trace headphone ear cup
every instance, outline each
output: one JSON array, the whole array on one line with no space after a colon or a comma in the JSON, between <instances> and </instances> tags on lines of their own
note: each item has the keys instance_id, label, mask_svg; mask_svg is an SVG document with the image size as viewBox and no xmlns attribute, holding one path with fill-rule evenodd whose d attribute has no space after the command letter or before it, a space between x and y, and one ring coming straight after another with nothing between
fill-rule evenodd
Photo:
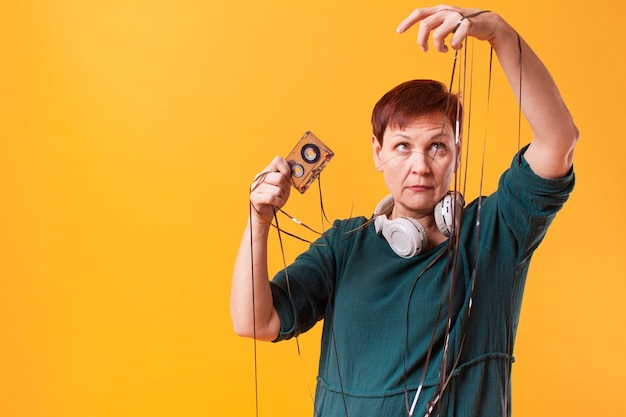
<instances>
[{"instance_id":1,"label":"headphone ear cup","mask_svg":"<svg viewBox=\"0 0 626 417\"><path fill-rule=\"evenodd\" d=\"M427 246L428 238L425 229L418 220L408 217L401 217L389 220L388 216L393 212L394 201L392 196L388 195L378 204L375 210L374 226L377 233L382 234L394 252L400 257L407 258L418 255ZM464 201L462 194L457 192L449 191L441 201L437 203L434 209L434 219L438 228L446 237L450 237L461 223Z\"/></svg>"},{"instance_id":2,"label":"headphone ear cup","mask_svg":"<svg viewBox=\"0 0 626 417\"><path fill-rule=\"evenodd\" d=\"M464 199L461 193L457 192L449 191L439 203L435 206L434 215L435 223L440 231L444 236L449 237L453 234L457 226L461 225L462 214L464 206Z\"/></svg>"},{"instance_id":3,"label":"headphone ear cup","mask_svg":"<svg viewBox=\"0 0 626 417\"><path fill-rule=\"evenodd\" d=\"M405 258L409 258L415 256L420 253L427 244L428 239L425 229L417 220L406 217L402 217L391 220L388 219L386 215L379 215L375 220L375 227L378 233L382 234L394 252L399 256Z\"/></svg>"}]
</instances>

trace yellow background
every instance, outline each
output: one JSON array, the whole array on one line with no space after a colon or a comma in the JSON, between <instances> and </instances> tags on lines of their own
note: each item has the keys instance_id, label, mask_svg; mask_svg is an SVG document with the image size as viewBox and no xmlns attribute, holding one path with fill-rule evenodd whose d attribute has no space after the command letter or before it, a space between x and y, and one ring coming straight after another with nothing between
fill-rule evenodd
<instances>
[{"instance_id":1,"label":"yellow background","mask_svg":"<svg viewBox=\"0 0 626 417\"><path fill-rule=\"evenodd\" d=\"M0 11L0 417L245 416L255 416L254 352L252 341L233 335L228 310L231 267L248 212L247 191L252 178L277 154L286 155L305 130L311 129L337 153L322 175L323 204L330 219L370 213L386 190L371 161L369 115L374 102L391 87L409 78L449 79L452 54L422 53L415 43L416 30L399 37L393 29L418 3L407 1L272 0L268 1L132 0L93 1L3 0ZM513 409L516 416L626 416L623 376L626 372L626 274L623 269L626 196L623 175L626 146L624 137L625 51L622 35L626 3L603 0L577 6L563 0L493 1L466 4L501 12L535 48L551 70L583 134L576 155L577 187L537 253L530 272L515 353ZM294 342L257 345L259 416L311 416L319 328L300 338L301 356ZM487 139L485 193L490 192L517 148L517 109L499 70L495 69L490 109L486 112L484 78L488 70L487 52L476 45L475 113L487 117L486 130L477 123L473 149L482 149L483 130ZM286 211L313 227L321 227L319 196L316 186L304 196L294 192ZM468 198L477 196L481 151L469 161ZM305 247L288 237L283 244L289 260ZM281 267L280 246L272 235L272 269ZM302 229L284 218L285 229L303 235Z\"/></svg>"}]
</instances>

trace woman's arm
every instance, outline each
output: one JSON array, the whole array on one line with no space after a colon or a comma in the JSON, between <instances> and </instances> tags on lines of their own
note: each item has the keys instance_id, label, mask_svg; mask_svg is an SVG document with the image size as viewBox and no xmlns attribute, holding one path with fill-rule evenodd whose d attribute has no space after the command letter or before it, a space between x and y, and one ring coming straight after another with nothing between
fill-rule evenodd
<instances>
[{"instance_id":1,"label":"woman's arm","mask_svg":"<svg viewBox=\"0 0 626 417\"><path fill-rule=\"evenodd\" d=\"M444 41L451 33L450 46L455 49L461 48L463 41L469 36L489 42L496 54L503 70L516 97L521 104L521 109L532 130L534 138L525 154L526 159L534 172L543 178L558 178L566 175L572 166L574 149L579 133L551 75L548 70L531 48L503 18L492 12L441 5L440 6L417 9L406 18L398 27L397 32L402 33L417 23L421 22L418 34L418 43L424 51L428 50L428 38L432 36L435 49L441 52L448 52Z\"/></svg>"},{"instance_id":2,"label":"woman's arm","mask_svg":"<svg viewBox=\"0 0 626 417\"><path fill-rule=\"evenodd\" d=\"M273 306L273 301L269 283L269 279L267 263L267 240L275 210L284 206L289 197L291 170L289 165L282 157L276 157L264 171L256 177L250 192L251 214L243 235L235 263L232 280L230 304L231 317L235 332L239 335L269 341L276 339L280 329L280 323L278 315Z\"/></svg>"}]
</instances>

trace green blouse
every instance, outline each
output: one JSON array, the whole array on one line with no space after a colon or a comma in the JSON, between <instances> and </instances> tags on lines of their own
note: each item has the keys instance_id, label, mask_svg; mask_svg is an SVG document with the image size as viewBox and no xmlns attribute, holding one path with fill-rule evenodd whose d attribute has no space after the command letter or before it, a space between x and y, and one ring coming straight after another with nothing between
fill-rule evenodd
<instances>
[{"instance_id":1,"label":"green blouse","mask_svg":"<svg viewBox=\"0 0 626 417\"><path fill-rule=\"evenodd\" d=\"M324 323L315 404L315 415L321 417L367 416L386 417L406 416L420 390L413 415L423 417L434 403L434 415L449 416L503 417L510 414L510 376L513 348L527 272L532 254L543 238L549 225L568 197L574 185L574 174L555 180L546 180L534 174L523 157L524 148L500 179L498 190L490 196L478 199L465 206L458 247L450 240L410 259L398 257L365 217L335 221L332 228L288 267L288 287L284 270L279 272L271 283L275 306L281 319L280 341L306 331L324 318Z\"/></svg>"}]
</instances>

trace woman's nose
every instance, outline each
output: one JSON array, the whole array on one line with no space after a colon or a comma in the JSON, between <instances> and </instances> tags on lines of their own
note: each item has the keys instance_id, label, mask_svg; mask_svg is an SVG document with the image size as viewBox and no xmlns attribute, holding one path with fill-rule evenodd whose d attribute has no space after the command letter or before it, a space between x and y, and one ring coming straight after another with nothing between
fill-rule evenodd
<instances>
[{"instance_id":1,"label":"woman's nose","mask_svg":"<svg viewBox=\"0 0 626 417\"><path fill-rule=\"evenodd\" d=\"M432 163L432 159L429 155L422 152L417 151L413 151L409 159L409 163L411 164L411 171L417 174L422 175L426 175L430 173L431 163Z\"/></svg>"}]
</instances>

